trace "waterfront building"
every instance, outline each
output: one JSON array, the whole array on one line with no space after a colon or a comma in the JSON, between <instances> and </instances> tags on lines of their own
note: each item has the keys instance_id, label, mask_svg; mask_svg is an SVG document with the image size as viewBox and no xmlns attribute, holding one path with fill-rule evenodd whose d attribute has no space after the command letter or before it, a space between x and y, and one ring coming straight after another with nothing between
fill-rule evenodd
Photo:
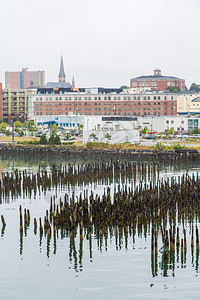
<instances>
[{"instance_id":1,"label":"waterfront building","mask_svg":"<svg viewBox=\"0 0 200 300\"><path fill-rule=\"evenodd\" d=\"M94 141L91 135L93 134L95 137L95 141L102 142L117 143L121 143L128 142L132 143L139 142L139 130L135 129L135 122L137 118L125 116L85 116L83 126L83 142L86 143L90 141Z\"/></svg>"},{"instance_id":2,"label":"waterfront building","mask_svg":"<svg viewBox=\"0 0 200 300\"><path fill-rule=\"evenodd\" d=\"M175 77L169 76L165 76L161 75L161 70L158 69L154 70L154 75L145 76L141 76L130 79L130 87L133 88L148 88L152 90L153 91L163 91L168 87L179 87L181 91L184 91L185 89L185 81L186 80Z\"/></svg>"},{"instance_id":3,"label":"waterfront building","mask_svg":"<svg viewBox=\"0 0 200 300\"><path fill-rule=\"evenodd\" d=\"M37 116L33 119L37 125L50 125L55 124L60 127L64 127L66 129L78 129L78 127L79 125L84 123L84 116L80 115L41 115L42 116Z\"/></svg>"},{"instance_id":4,"label":"waterfront building","mask_svg":"<svg viewBox=\"0 0 200 300\"><path fill-rule=\"evenodd\" d=\"M8 89L22 89L31 88L44 87L45 85L45 72L43 71L29 71L28 68L23 68L22 71L10 72L5 72L5 88Z\"/></svg>"},{"instance_id":5,"label":"waterfront building","mask_svg":"<svg viewBox=\"0 0 200 300\"><path fill-rule=\"evenodd\" d=\"M79 89L76 91L69 89L49 89L45 88L43 89L38 89L36 94L30 95L29 106L31 107L30 112L30 117L42 115L66 115L71 114L94 115L107 115L130 116L150 116L173 115L177 115L177 94L165 93L151 93L127 94L121 89L106 89L102 88L88 89Z\"/></svg>"},{"instance_id":6,"label":"waterfront building","mask_svg":"<svg viewBox=\"0 0 200 300\"><path fill-rule=\"evenodd\" d=\"M1 112L2 110L2 116L3 122L8 122L9 124L12 120L14 122L17 121L24 122L27 118L27 116L28 96L37 92L37 90L35 89L3 89L1 94L2 96L2 102L1 100L2 107Z\"/></svg>"},{"instance_id":7,"label":"waterfront building","mask_svg":"<svg viewBox=\"0 0 200 300\"><path fill-rule=\"evenodd\" d=\"M114 116L108 116L104 117L94 116L84 116L84 130L88 131L109 130L107 131L119 130L117 131L124 130L141 130L145 128L149 131L160 132L164 133L170 129L173 128L175 132L191 132L195 129L200 129L200 117L188 116L142 116L131 117L129 116L120 116L122 117Z\"/></svg>"}]
</instances>

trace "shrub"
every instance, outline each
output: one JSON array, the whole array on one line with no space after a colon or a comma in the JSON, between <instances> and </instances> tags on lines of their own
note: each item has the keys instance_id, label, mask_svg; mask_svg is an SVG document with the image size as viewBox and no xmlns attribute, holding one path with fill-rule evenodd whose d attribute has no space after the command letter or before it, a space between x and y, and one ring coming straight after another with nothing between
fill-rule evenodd
<instances>
[{"instance_id":1,"label":"shrub","mask_svg":"<svg viewBox=\"0 0 200 300\"><path fill-rule=\"evenodd\" d=\"M71 136L70 132L69 134L68 132L65 137L68 141L69 140Z\"/></svg>"},{"instance_id":2,"label":"shrub","mask_svg":"<svg viewBox=\"0 0 200 300\"><path fill-rule=\"evenodd\" d=\"M6 136L11 136L12 134L12 132L8 130L6 130L5 133Z\"/></svg>"},{"instance_id":3,"label":"shrub","mask_svg":"<svg viewBox=\"0 0 200 300\"><path fill-rule=\"evenodd\" d=\"M158 150L164 150L165 149L165 145L163 143L159 142L157 142L155 146L155 149Z\"/></svg>"},{"instance_id":4,"label":"shrub","mask_svg":"<svg viewBox=\"0 0 200 300\"><path fill-rule=\"evenodd\" d=\"M24 136L24 131L22 129L19 133L20 137Z\"/></svg>"},{"instance_id":5,"label":"shrub","mask_svg":"<svg viewBox=\"0 0 200 300\"><path fill-rule=\"evenodd\" d=\"M17 144L28 145L39 145L40 143L40 141L34 140L30 141L21 141L17 142Z\"/></svg>"},{"instance_id":6,"label":"shrub","mask_svg":"<svg viewBox=\"0 0 200 300\"><path fill-rule=\"evenodd\" d=\"M177 143L176 145L175 143L173 147L175 151L176 150L184 149L185 148L184 144L183 147L181 144Z\"/></svg>"}]
</instances>

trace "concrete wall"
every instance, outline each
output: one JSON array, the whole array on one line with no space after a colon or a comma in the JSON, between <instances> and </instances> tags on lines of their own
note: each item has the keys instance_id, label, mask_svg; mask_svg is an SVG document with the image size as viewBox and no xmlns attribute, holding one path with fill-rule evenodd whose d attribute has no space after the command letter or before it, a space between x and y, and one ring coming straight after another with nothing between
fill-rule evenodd
<instances>
[{"instance_id":1,"label":"concrete wall","mask_svg":"<svg viewBox=\"0 0 200 300\"><path fill-rule=\"evenodd\" d=\"M95 140L89 136L93 133L94 133L98 139L94 141L99 142L107 142L107 140L105 137L105 136L107 133L111 136L111 140L109 140L109 143L113 144L116 143L121 143L128 142L130 143L139 142L139 131L137 130L121 130L117 131L113 130L83 130L83 142L86 143L90 141L92 142Z\"/></svg>"}]
</instances>

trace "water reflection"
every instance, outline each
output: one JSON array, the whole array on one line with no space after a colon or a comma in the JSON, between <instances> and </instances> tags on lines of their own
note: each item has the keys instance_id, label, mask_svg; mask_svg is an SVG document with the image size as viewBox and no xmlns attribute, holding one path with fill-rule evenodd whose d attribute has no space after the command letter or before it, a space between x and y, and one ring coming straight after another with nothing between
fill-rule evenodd
<instances>
[{"instance_id":1,"label":"water reflection","mask_svg":"<svg viewBox=\"0 0 200 300\"><path fill-rule=\"evenodd\" d=\"M111 192L109 188L105 190L102 196L90 194L86 191L76 199L72 193L72 197L65 196L64 202L55 203L55 199L51 199L50 207L45 213L43 228L40 217L40 251L42 251L42 236L44 231L44 237L46 241L46 254L49 259L51 251L56 255L59 239L69 241L69 263L73 264L74 271L83 271L83 261L84 241L89 245L89 257L92 262L93 256L93 241L97 243L96 247L99 252L108 251L110 244L114 242L116 251L122 250L129 251L129 245L133 244L133 251L137 244L138 238L149 241L149 246L152 276L175 276L175 270L178 268L186 268L189 264L188 259L191 255L191 264L198 274L199 268L199 232L198 228L200 215L200 205L199 201L200 191L200 181L198 174L192 176L184 175L181 177L168 179L137 186L134 189L125 185L121 188L114 190L113 201L111 201ZM24 234L26 237L30 222L30 213L25 208L24 213ZM22 254L23 246L22 209L20 206L20 254ZM34 234L36 234L37 222L34 218ZM191 249L189 256L189 249Z\"/></svg>"}]
</instances>

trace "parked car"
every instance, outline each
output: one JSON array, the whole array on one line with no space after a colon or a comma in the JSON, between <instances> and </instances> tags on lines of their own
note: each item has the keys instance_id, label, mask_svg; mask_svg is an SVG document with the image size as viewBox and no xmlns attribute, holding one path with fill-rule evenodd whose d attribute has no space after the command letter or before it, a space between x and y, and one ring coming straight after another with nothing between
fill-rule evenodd
<instances>
[{"instance_id":1,"label":"parked car","mask_svg":"<svg viewBox=\"0 0 200 300\"><path fill-rule=\"evenodd\" d=\"M44 132L40 132L36 133L35 137L40 137L44 134L45 135L47 134Z\"/></svg>"},{"instance_id":2,"label":"parked car","mask_svg":"<svg viewBox=\"0 0 200 300\"><path fill-rule=\"evenodd\" d=\"M189 136L185 134L181 134L176 137L180 138L188 138Z\"/></svg>"},{"instance_id":3,"label":"parked car","mask_svg":"<svg viewBox=\"0 0 200 300\"><path fill-rule=\"evenodd\" d=\"M154 139L154 135L153 134L149 134L144 138L149 139Z\"/></svg>"}]
</instances>

